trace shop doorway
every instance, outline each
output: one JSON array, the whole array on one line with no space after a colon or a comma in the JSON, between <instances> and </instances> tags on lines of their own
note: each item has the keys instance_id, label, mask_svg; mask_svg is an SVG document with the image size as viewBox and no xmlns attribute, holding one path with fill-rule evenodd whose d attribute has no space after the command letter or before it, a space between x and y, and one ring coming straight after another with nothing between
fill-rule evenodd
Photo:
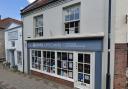
<instances>
[{"instance_id":1,"label":"shop doorway","mask_svg":"<svg viewBox=\"0 0 128 89\"><path fill-rule=\"evenodd\" d=\"M77 58L76 57L75 68L75 77L76 75L75 80L74 86L80 89L94 89L94 75L95 67L94 66L95 62L94 64L95 60L94 61L95 58L94 53L77 53L78 56L76 56Z\"/></svg>"}]
</instances>

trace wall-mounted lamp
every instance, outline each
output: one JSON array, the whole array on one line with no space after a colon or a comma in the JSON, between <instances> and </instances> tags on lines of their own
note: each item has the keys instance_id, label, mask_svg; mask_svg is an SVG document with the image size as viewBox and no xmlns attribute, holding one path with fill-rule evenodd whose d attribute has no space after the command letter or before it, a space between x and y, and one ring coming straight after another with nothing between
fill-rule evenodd
<instances>
[{"instance_id":1,"label":"wall-mounted lamp","mask_svg":"<svg viewBox=\"0 0 128 89\"><path fill-rule=\"evenodd\" d=\"M128 14L127 13L125 18L126 20L125 22L127 25L128 21Z\"/></svg>"}]
</instances>

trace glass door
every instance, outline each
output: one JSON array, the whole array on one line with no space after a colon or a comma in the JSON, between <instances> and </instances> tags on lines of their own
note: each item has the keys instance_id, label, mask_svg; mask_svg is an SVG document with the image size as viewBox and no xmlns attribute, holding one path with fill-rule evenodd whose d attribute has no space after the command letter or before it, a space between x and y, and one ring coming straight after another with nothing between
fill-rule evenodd
<instances>
[{"instance_id":1,"label":"glass door","mask_svg":"<svg viewBox=\"0 0 128 89\"><path fill-rule=\"evenodd\" d=\"M93 61L94 61L93 58L94 58L93 53L78 53L77 56L78 54L75 65L76 72L76 76L75 87L79 88L80 89L94 89L92 88L93 86L92 82L93 83L92 81L94 81L93 78L93 73L94 75L93 71L94 73L94 68L92 68L94 64Z\"/></svg>"}]
</instances>

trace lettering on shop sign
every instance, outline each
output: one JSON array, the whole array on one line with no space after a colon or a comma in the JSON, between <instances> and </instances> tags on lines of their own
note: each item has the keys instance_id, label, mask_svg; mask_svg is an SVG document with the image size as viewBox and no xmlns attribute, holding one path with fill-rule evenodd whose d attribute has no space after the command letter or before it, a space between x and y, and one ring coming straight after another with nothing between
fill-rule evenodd
<instances>
[{"instance_id":1,"label":"lettering on shop sign","mask_svg":"<svg viewBox=\"0 0 128 89\"><path fill-rule=\"evenodd\" d=\"M65 50L77 50L75 51L79 50L83 51L81 50L97 50L101 51L102 49L102 41L86 41L82 40L84 41L56 41L42 42L28 42L27 46L29 47L27 48L38 49L36 48L50 49L55 49L62 50L60 49Z\"/></svg>"}]
</instances>

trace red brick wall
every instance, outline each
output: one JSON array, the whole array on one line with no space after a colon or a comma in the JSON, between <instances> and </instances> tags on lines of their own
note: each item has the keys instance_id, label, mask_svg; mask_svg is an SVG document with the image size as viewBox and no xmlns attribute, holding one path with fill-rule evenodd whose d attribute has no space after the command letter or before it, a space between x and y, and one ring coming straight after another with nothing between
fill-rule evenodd
<instances>
[{"instance_id":1,"label":"red brick wall","mask_svg":"<svg viewBox=\"0 0 128 89\"><path fill-rule=\"evenodd\" d=\"M126 74L127 60L127 44L116 44L115 47L115 66L114 81L114 89L126 89Z\"/></svg>"},{"instance_id":2,"label":"red brick wall","mask_svg":"<svg viewBox=\"0 0 128 89\"><path fill-rule=\"evenodd\" d=\"M49 80L54 81L61 84L68 86L73 88L74 87L74 83L66 80L55 77L41 73L31 70L31 74L39 77L44 78Z\"/></svg>"}]
</instances>

